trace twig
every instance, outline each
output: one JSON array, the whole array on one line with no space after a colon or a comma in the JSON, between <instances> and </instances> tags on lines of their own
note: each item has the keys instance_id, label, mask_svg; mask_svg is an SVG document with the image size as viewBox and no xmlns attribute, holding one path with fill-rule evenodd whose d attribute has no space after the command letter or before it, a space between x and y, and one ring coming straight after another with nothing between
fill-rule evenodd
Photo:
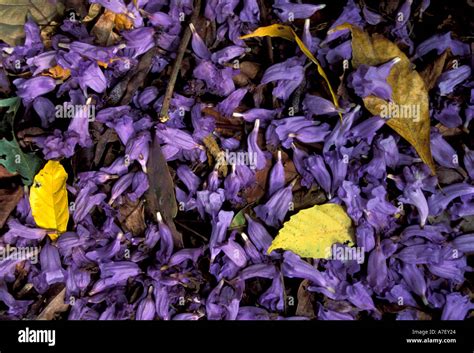
<instances>
[{"instance_id":1,"label":"twig","mask_svg":"<svg viewBox=\"0 0 474 353\"><path fill-rule=\"evenodd\" d=\"M190 27L186 26L184 33L179 46L177 55L168 84L166 90L162 106L160 111L159 118L160 122L165 122L169 119L168 112L170 105L176 82L179 71L181 67L182 61L192 35ZM195 0L194 7L190 22L192 23L196 21L199 15L201 6L201 0Z\"/></svg>"},{"instance_id":2,"label":"twig","mask_svg":"<svg viewBox=\"0 0 474 353\"><path fill-rule=\"evenodd\" d=\"M179 226L190 232L194 234L206 242L209 240L204 236L197 232L191 228L182 223L182 222L175 220L175 223Z\"/></svg>"},{"instance_id":3,"label":"twig","mask_svg":"<svg viewBox=\"0 0 474 353\"><path fill-rule=\"evenodd\" d=\"M64 312L69 308L69 304L65 304L65 298L66 288L64 288L47 306L38 316L36 319L39 320L52 320L55 316L56 314Z\"/></svg>"},{"instance_id":4,"label":"twig","mask_svg":"<svg viewBox=\"0 0 474 353\"><path fill-rule=\"evenodd\" d=\"M258 3L260 11L260 18L263 25L265 26L269 25L267 18L268 14L265 4L264 0L258 0ZM274 60L273 52L273 48L272 41L270 36L266 36L265 38L265 42L267 49L267 53L270 64L273 64Z\"/></svg>"}]
</instances>

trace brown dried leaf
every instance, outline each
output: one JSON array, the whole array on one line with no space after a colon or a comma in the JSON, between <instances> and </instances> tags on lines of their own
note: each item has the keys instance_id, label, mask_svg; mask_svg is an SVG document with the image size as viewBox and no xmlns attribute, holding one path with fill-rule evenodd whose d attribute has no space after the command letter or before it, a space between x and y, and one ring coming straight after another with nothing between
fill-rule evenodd
<instances>
[{"instance_id":1,"label":"brown dried leaf","mask_svg":"<svg viewBox=\"0 0 474 353\"><path fill-rule=\"evenodd\" d=\"M302 316L307 317L312 319L316 317L314 308L312 302L314 295L307 290L309 283L308 279L301 282L301 283L298 289L297 296L297 308L295 314L297 316Z\"/></svg>"},{"instance_id":2,"label":"brown dried leaf","mask_svg":"<svg viewBox=\"0 0 474 353\"><path fill-rule=\"evenodd\" d=\"M425 84L427 90L430 91L435 85L438 78L443 71L446 61L448 54L448 49L442 55L438 57L435 61L426 67L420 72L420 76L421 76Z\"/></svg>"},{"instance_id":3,"label":"brown dried leaf","mask_svg":"<svg viewBox=\"0 0 474 353\"><path fill-rule=\"evenodd\" d=\"M95 4L91 4L89 8L88 13L84 19L83 18L82 22L85 23L89 22L93 20L97 17L101 10L101 5L99 4L93 3Z\"/></svg>"},{"instance_id":4,"label":"brown dried leaf","mask_svg":"<svg viewBox=\"0 0 474 353\"><path fill-rule=\"evenodd\" d=\"M170 228L173 235L175 247L182 248L183 244L182 234L177 231L174 222L178 209L174 188L174 183L169 170L167 162L162 152L159 141L155 133L153 133L153 140L150 147L150 154L147 163L147 172L149 183L149 187L145 195L146 204L145 205L145 211L149 219L156 219L159 211L164 221Z\"/></svg>"},{"instance_id":5,"label":"brown dried leaf","mask_svg":"<svg viewBox=\"0 0 474 353\"><path fill-rule=\"evenodd\" d=\"M146 227L144 216L144 206L143 201L136 200L135 203L127 198L125 202L121 205L120 205L118 218L121 224L126 230L130 232L135 236L137 236L141 234L145 231Z\"/></svg>"},{"instance_id":6,"label":"brown dried leaf","mask_svg":"<svg viewBox=\"0 0 474 353\"><path fill-rule=\"evenodd\" d=\"M23 196L23 189L20 185L14 189L0 189L0 228L3 227L10 214L15 208L18 203Z\"/></svg>"},{"instance_id":7,"label":"brown dried leaf","mask_svg":"<svg viewBox=\"0 0 474 353\"><path fill-rule=\"evenodd\" d=\"M129 78L123 97L120 102L121 105L128 105L131 101L135 93L139 88L143 87L148 74L151 69L152 65L152 61L154 57L158 54L158 48L154 47L147 51L140 59L136 69L134 69Z\"/></svg>"},{"instance_id":8,"label":"brown dried leaf","mask_svg":"<svg viewBox=\"0 0 474 353\"><path fill-rule=\"evenodd\" d=\"M435 174L435 165L431 155L430 142L430 121L428 91L419 73L411 68L411 62L395 43L378 34L374 34L371 36L359 28L348 24L335 27L334 31L345 29L350 29L352 33L352 64L355 69L363 64L373 66L380 65L397 57L401 60L393 66L387 80L392 88L392 101L400 107L419 107L420 116L418 120L413 117L400 118L394 117L389 119L386 123L413 146L421 158L430 168L432 173ZM375 96L368 96L363 100L366 107L373 115L382 115L382 111L390 111L390 103Z\"/></svg>"},{"instance_id":9,"label":"brown dried leaf","mask_svg":"<svg viewBox=\"0 0 474 353\"><path fill-rule=\"evenodd\" d=\"M37 23L41 25L46 25L53 20L53 18L63 11L64 7L62 3L58 1L57 3L46 0L0 0L0 39L13 46L21 44L24 34L24 25L28 15Z\"/></svg>"},{"instance_id":10,"label":"brown dried leaf","mask_svg":"<svg viewBox=\"0 0 474 353\"><path fill-rule=\"evenodd\" d=\"M120 37L113 30L115 26L115 20L116 14L110 11L106 10L102 16L98 20L92 29L91 34L96 37L97 44L104 46L109 46L114 44L119 41Z\"/></svg>"},{"instance_id":11,"label":"brown dried leaf","mask_svg":"<svg viewBox=\"0 0 474 353\"><path fill-rule=\"evenodd\" d=\"M211 160L214 159L215 163L214 167L218 169L219 174L223 176L227 176L228 171L227 164L223 163L224 153L220 148L215 139L213 135L214 134L210 134L204 138L203 141L208 153L210 156L209 160L212 164Z\"/></svg>"},{"instance_id":12,"label":"brown dried leaf","mask_svg":"<svg viewBox=\"0 0 474 353\"><path fill-rule=\"evenodd\" d=\"M0 165L0 179L4 178L8 178L17 175L17 174L10 173L4 166Z\"/></svg>"},{"instance_id":13,"label":"brown dried leaf","mask_svg":"<svg viewBox=\"0 0 474 353\"><path fill-rule=\"evenodd\" d=\"M65 304L65 298L66 288L64 288L61 292L52 299L43 311L38 315L37 320L52 320L55 318L56 314L64 312L69 308L69 304Z\"/></svg>"}]
</instances>

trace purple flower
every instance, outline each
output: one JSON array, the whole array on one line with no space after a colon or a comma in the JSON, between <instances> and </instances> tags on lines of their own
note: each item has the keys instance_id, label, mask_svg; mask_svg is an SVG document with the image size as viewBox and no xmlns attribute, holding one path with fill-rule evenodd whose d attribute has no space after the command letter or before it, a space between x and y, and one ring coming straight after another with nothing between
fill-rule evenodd
<instances>
[{"instance_id":1,"label":"purple flower","mask_svg":"<svg viewBox=\"0 0 474 353\"><path fill-rule=\"evenodd\" d=\"M222 114L225 116L231 116L234 111L239 105L241 101L247 93L249 89L240 88L231 93L227 98L220 102L217 106L217 110Z\"/></svg>"},{"instance_id":2,"label":"purple flower","mask_svg":"<svg viewBox=\"0 0 474 353\"><path fill-rule=\"evenodd\" d=\"M90 294L100 293L104 290L113 286L117 286L125 284L130 277L134 277L138 275L141 271L137 264L129 261L118 261L114 262L99 264L101 274L100 275L101 279L96 282L91 290Z\"/></svg>"},{"instance_id":3,"label":"purple flower","mask_svg":"<svg viewBox=\"0 0 474 353\"><path fill-rule=\"evenodd\" d=\"M417 265L411 264L403 264L402 268L401 273L408 287L413 292L422 298L423 301L427 306L428 304L426 297L426 290L427 290L425 278L423 271Z\"/></svg>"},{"instance_id":4,"label":"purple flower","mask_svg":"<svg viewBox=\"0 0 474 353\"><path fill-rule=\"evenodd\" d=\"M463 56L468 55L470 50L468 44L455 40L451 39L451 32L448 32L442 35L438 34L433 36L423 42L417 46L416 52L414 58L419 58L425 55L431 51L436 49L437 55L439 55L449 48L454 56Z\"/></svg>"},{"instance_id":5,"label":"purple flower","mask_svg":"<svg viewBox=\"0 0 474 353\"><path fill-rule=\"evenodd\" d=\"M441 251L441 246L439 245L428 243L423 244L415 245L408 246L403 249L395 256L404 262L408 264L435 264L440 262L442 254Z\"/></svg>"},{"instance_id":6,"label":"purple flower","mask_svg":"<svg viewBox=\"0 0 474 353\"><path fill-rule=\"evenodd\" d=\"M367 280L369 284L376 293L379 293L385 289L387 285L387 275L388 271L386 257L382 250L382 247L379 245L374 248L370 254L368 259L367 274Z\"/></svg>"},{"instance_id":7,"label":"purple flower","mask_svg":"<svg viewBox=\"0 0 474 353\"><path fill-rule=\"evenodd\" d=\"M362 10L363 15L368 24L372 25L376 25L381 22L384 21L382 16L379 14L370 10L369 10L367 6L364 6Z\"/></svg>"},{"instance_id":8,"label":"purple flower","mask_svg":"<svg viewBox=\"0 0 474 353\"><path fill-rule=\"evenodd\" d=\"M464 183L457 183L445 187L437 192L429 198L428 202L430 211L430 215L435 216L439 215L443 210L445 210L449 203L458 197L465 195L469 195L474 194L474 186L469 185Z\"/></svg>"},{"instance_id":9,"label":"purple flower","mask_svg":"<svg viewBox=\"0 0 474 353\"><path fill-rule=\"evenodd\" d=\"M369 289L360 282L359 282L347 288L347 292L348 300L357 307L362 310L374 310L375 308Z\"/></svg>"},{"instance_id":10,"label":"purple flower","mask_svg":"<svg viewBox=\"0 0 474 353\"><path fill-rule=\"evenodd\" d=\"M261 219L268 225L274 227L278 227L285 217L290 207L290 203L293 199L292 191L293 185L291 184L274 193L266 203L259 205L254 209L257 216Z\"/></svg>"},{"instance_id":11,"label":"purple flower","mask_svg":"<svg viewBox=\"0 0 474 353\"><path fill-rule=\"evenodd\" d=\"M317 270L317 269L301 259L298 255L288 251L286 251L283 256L284 256L284 260L281 269L283 275L290 278L303 278L308 280L316 285L324 288L330 292L334 293L335 289L329 286L329 285L321 272Z\"/></svg>"},{"instance_id":12,"label":"purple flower","mask_svg":"<svg viewBox=\"0 0 474 353\"><path fill-rule=\"evenodd\" d=\"M224 252L227 257L237 266L241 268L245 267L247 263L247 257L245 251L235 240L235 235L230 237L228 241L221 247L221 251Z\"/></svg>"},{"instance_id":13,"label":"purple flower","mask_svg":"<svg viewBox=\"0 0 474 353\"><path fill-rule=\"evenodd\" d=\"M452 242L453 246L459 250L464 253L474 253L474 233L472 234L466 234L456 237Z\"/></svg>"},{"instance_id":14,"label":"purple flower","mask_svg":"<svg viewBox=\"0 0 474 353\"><path fill-rule=\"evenodd\" d=\"M142 27L129 31L123 32L123 36L127 42L126 41L126 46L127 50L133 53L132 57L135 58L145 53L155 45L154 34L155 36L155 29L148 27Z\"/></svg>"},{"instance_id":15,"label":"purple flower","mask_svg":"<svg viewBox=\"0 0 474 353\"><path fill-rule=\"evenodd\" d=\"M190 193L194 194L197 190L199 187L201 183L201 181L198 176L196 176L190 168L186 165L180 165L177 169L176 171L179 178L185 185Z\"/></svg>"},{"instance_id":16,"label":"purple flower","mask_svg":"<svg viewBox=\"0 0 474 353\"><path fill-rule=\"evenodd\" d=\"M136 201L148 190L149 186L148 178L146 174L140 171L139 171L135 173L134 174L131 185L132 191L132 192L127 194L127 196L130 200L134 202Z\"/></svg>"},{"instance_id":17,"label":"purple flower","mask_svg":"<svg viewBox=\"0 0 474 353\"><path fill-rule=\"evenodd\" d=\"M341 14L333 24L331 25L330 30L345 23L348 23L357 27L362 28L364 27L364 21L361 15L361 11L358 5L352 0L348 0L346 5L343 10ZM341 31L333 32L329 31L325 42L331 41L336 39L347 33L346 29L345 31Z\"/></svg>"},{"instance_id":18,"label":"purple flower","mask_svg":"<svg viewBox=\"0 0 474 353\"><path fill-rule=\"evenodd\" d=\"M127 8L123 1L121 0L90 0L90 3L96 3L101 5L113 12L116 13L128 13Z\"/></svg>"},{"instance_id":19,"label":"purple flower","mask_svg":"<svg viewBox=\"0 0 474 353\"><path fill-rule=\"evenodd\" d=\"M434 117L444 125L450 128L454 128L462 125L462 119L460 115L460 105L455 103L446 103L444 108L439 111L435 112Z\"/></svg>"},{"instance_id":20,"label":"purple flower","mask_svg":"<svg viewBox=\"0 0 474 353\"><path fill-rule=\"evenodd\" d=\"M441 320L463 320L466 318L467 314L470 310L474 309L474 304L470 302L469 296L463 296L459 293L451 293L446 296L446 303L443 309L442 315L441 316Z\"/></svg>"},{"instance_id":21,"label":"purple flower","mask_svg":"<svg viewBox=\"0 0 474 353\"><path fill-rule=\"evenodd\" d=\"M298 58L294 57L281 63L275 64L267 69L262 77L261 84L265 84L276 81L278 82L276 86L273 90L273 95L276 97L286 101L293 92L301 83L304 77L304 70Z\"/></svg>"},{"instance_id":22,"label":"purple flower","mask_svg":"<svg viewBox=\"0 0 474 353\"><path fill-rule=\"evenodd\" d=\"M243 281L239 281L235 282L234 286L224 285L224 281L222 279L217 286L210 292L206 301L206 312L208 320L235 320L237 316L245 285Z\"/></svg>"},{"instance_id":23,"label":"purple flower","mask_svg":"<svg viewBox=\"0 0 474 353\"><path fill-rule=\"evenodd\" d=\"M240 13L239 17L242 22L246 22L254 24L258 24L258 23L260 19L260 12L257 0L244 0L243 3L243 8L241 12Z\"/></svg>"},{"instance_id":24,"label":"purple flower","mask_svg":"<svg viewBox=\"0 0 474 353\"><path fill-rule=\"evenodd\" d=\"M284 187L285 181L285 174L281 156L281 151L277 151L277 160L276 162L270 171L269 175L268 196L272 196L275 192Z\"/></svg>"},{"instance_id":25,"label":"purple flower","mask_svg":"<svg viewBox=\"0 0 474 353\"><path fill-rule=\"evenodd\" d=\"M258 118L254 123L254 127L252 131L249 135L247 140L248 144L248 152L251 157L257 162L254 167L258 170L264 169L267 163L267 159L266 155L260 148L257 142L258 135L260 122Z\"/></svg>"},{"instance_id":26,"label":"purple flower","mask_svg":"<svg viewBox=\"0 0 474 353\"><path fill-rule=\"evenodd\" d=\"M457 68L452 69L445 72L438 78L437 85L441 96L445 96L453 92L455 87L462 82L469 78L471 74L471 69L468 65L464 65Z\"/></svg>"},{"instance_id":27,"label":"purple flower","mask_svg":"<svg viewBox=\"0 0 474 353\"><path fill-rule=\"evenodd\" d=\"M4 303L8 308L8 313L14 317L20 317L28 311L28 307L32 304L33 300L17 300L10 294L5 282L1 281L0 284L0 301Z\"/></svg>"},{"instance_id":28,"label":"purple flower","mask_svg":"<svg viewBox=\"0 0 474 353\"><path fill-rule=\"evenodd\" d=\"M3 235L3 239L6 243L11 244L15 243L17 238L20 238L32 240L36 240L40 241L46 236L47 232L46 230L38 228L31 228L21 224L19 221L11 217L7 222L9 230Z\"/></svg>"},{"instance_id":29,"label":"purple flower","mask_svg":"<svg viewBox=\"0 0 474 353\"><path fill-rule=\"evenodd\" d=\"M58 249L54 246L48 243L42 248L40 255L40 262L41 266L42 274L44 274L44 279L48 285L60 282L64 282L65 276L65 272L62 267Z\"/></svg>"},{"instance_id":30,"label":"purple flower","mask_svg":"<svg viewBox=\"0 0 474 353\"><path fill-rule=\"evenodd\" d=\"M35 98L45 94L54 90L56 86L56 82L53 78L46 76L39 76L28 79L19 78L13 81L17 88L17 95L27 102L32 102Z\"/></svg>"},{"instance_id":31,"label":"purple flower","mask_svg":"<svg viewBox=\"0 0 474 353\"><path fill-rule=\"evenodd\" d=\"M193 24L191 22L189 25L192 33L192 37L191 44L194 52L200 59L205 60L209 60L211 57L211 53L202 39L197 32Z\"/></svg>"},{"instance_id":32,"label":"purple flower","mask_svg":"<svg viewBox=\"0 0 474 353\"><path fill-rule=\"evenodd\" d=\"M174 245L173 244L173 236L171 231L169 227L164 222L159 211L157 214L158 227L158 231L160 236L160 250L156 254L156 258L159 262L163 264L167 263L170 259L173 252Z\"/></svg>"},{"instance_id":33,"label":"purple flower","mask_svg":"<svg viewBox=\"0 0 474 353\"><path fill-rule=\"evenodd\" d=\"M423 192L421 188L417 188L407 187L403 193L403 197L399 198L401 202L405 202L405 203L413 205L417 208L419 215L420 221L420 225L423 227L425 224L428 217L429 213L428 203Z\"/></svg>"},{"instance_id":34,"label":"purple flower","mask_svg":"<svg viewBox=\"0 0 474 353\"><path fill-rule=\"evenodd\" d=\"M211 260L212 262L221 251L220 245L221 246L225 239L226 234L229 227L232 221L235 212L229 211L220 211L217 216L217 219L212 221L212 230L210 238L209 243L211 254Z\"/></svg>"},{"instance_id":35,"label":"purple flower","mask_svg":"<svg viewBox=\"0 0 474 353\"><path fill-rule=\"evenodd\" d=\"M222 69L218 69L214 64L209 61L203 61L194 69L193 74L195 78L203 80L206 83L207 87L211 93L221 96L226 96L233 92L235 88L233 80L232 81L233 72L232 68L227 67Z\"/></svg>"},{"instance_id":36,"label":"purple flower","mask_svg":"<svg viewBox=\"0 0 474 353\"><path fill-rule=\"evenodd\" d=\"M250 238L252 242L257 248L257 249L263 253L266 253L271 244L273 239L263 225L256 221L246 214L245 213L245 217L247 221L248 225L247 231Z\"/></svg>"},{"instance_id":37,"label":"purple flower","mask_svg":"<svg viewBox=\"0 0 474 353\"><path fill-rule=\"evenodd\" d=\"M112 205L116 199L120 196L131 186L134 175L134 173L128 173L118 179L114 184L111 191L111 195L110 199L108 203L110 205Z\"/></svg>"},{"instance_id":38,"label":"purple flower","mask_svg":"<svg viewBox=\"0 0 474 353\"><path fill-rule=\"evenodd\" d=\"M226 199L232 202L237 203L242 201L241 197L237 196L240 191L241 187L241 182L235 171L235 165L232 165L232 170L230 174L228 175L224 181L224 191Z\"/></svg>"},{"instance_id":39,"label":"purple flower","mask_svg":"<svg viewBox=\"0 0 474 353\"><path fill-rule=\"evenodd\" d=\"M317 5L309 4L294 4L289 2L283 1L278 1L273 5L274 11L283 23L284 22L292 21L295 19L303 19L311 17L315 12L323 9L327 6L324 4Z\"/></svg>"},{"instance_id":40,"label":"purple flower","mask_svg":"<svg viewBox=\"0 0 474 353\"><path fill-rule=\"evenodd\" d=\"M365 65L360 65L357 69L349 78L349 84L354 90L357 95L362 98L372 95L376 96L385 100L391 100L392 89L386 80L390 72L392 67L401 60L398 58L394 58L388 62L377 67Z\"/></svg>"},{"instance_id":41,"label":"purple flower","mask_svg":"<svg viewBox=\"0 0 474 353\"><path fill-rule=\"evenodd\" d=\"M308 170L312 175L316 181L320 186L326 193L330 194L331 190L331 177L324 162L324 159L319 155L312 155L306 159L306 165Z\"/></svg>"},{"instance_id":42,"label":"purple flower","mask_svg":"<svg viewBox=\"0 0 474 353\"><path fill-rule=\"evenodd\" d=\"M237 45L231 45L229 46L224 48L218 51L217 51L211 55L211 60L215 63L222 65L236 57L240 56L245 53L246 49ZM249 0L252 1L256 1L254 0Z\"/></svg>"},{"instance_id":43,"label":"purple flower","mask_svg":"<svg viewBox=\"0 0 474 353\"><path fill-rule=\"evenodd\" d=\"M153 286L149 286L148 293L144 299L142 299L138 305L136 315L136 320L153 320L155 316L155 303L152 296L153 290Z\"/></svg>"},{"instance_id":44,"label":"purple flower","mask_svg":"<svg viewBox=\"0 0 474 353\"><path fill-rule=\"evenodd\" d=\"M335 106L333 102L318 96L306 94L304 99L302 103L305 110L309 113L313 115L337 115L339 111Z\"/></svg>"},{"instance_id":45,"label":"purple flower","mask_svg":"<svg viewBox=\"0 0 474 353\"><path fill-rule=\"evenodd\" d=\"M283 312L285 304L284 301L284 289L283 282L281 276L277 275L273 278L272 285L258 298L258 303L263 306L269 310Z\"/></svg>"}]
</instances>

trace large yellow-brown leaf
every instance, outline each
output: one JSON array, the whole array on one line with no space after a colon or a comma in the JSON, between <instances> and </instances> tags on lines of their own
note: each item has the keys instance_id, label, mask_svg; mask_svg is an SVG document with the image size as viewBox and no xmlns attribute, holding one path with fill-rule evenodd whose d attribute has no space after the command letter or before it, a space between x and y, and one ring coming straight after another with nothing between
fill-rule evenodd
<instances>
[{"instance_id":1,"label":"large yellow-brown leaf","mask_svg":"<svg viewBox=\"0 0 474 353\"><path fill-rule=\"evenodd\" d=\"M410 61L397 45L379 34L370 35L359 28L349 24L345 24L335 28L331 31L350 29L352 33L352 63L355 69L363 64L373 66L383 64L397 57L401 60L393 66L387 80L392 89L392 103L402 107L419 107L419 117L393 117L387 120L387 124L414 147L420 157L430 168L434 175L435 167L431 153L430 144L430 124L428 91L422 78L418 72L412 69ZM380 115L384 112L390 111L390 103L375 96L369 96L364 99L364 106L374 115Z\"/></svg>"},{"instance_id":2,"label":"large yellow-brown leaf","mask_svg":"<svg viewBox=\"0 0 474 353\"><path fill-rule=\"evenodd\" d=\"M332 245L337 243L344 244L353 245L354 241L354 236L351 220L341 205L330 203L320 205L316 205L308 209L302 210L291 217L289 221L285 223L277 236L273 241L267 252L270 253L276 249L290 250L302 257L315 258L330 258Z\"/></svg>"},{"instance_id":3,"label":"large yellow-brown leaf","mask_svg":"<svg viewBox=\"0 0 474 353\"><path fill-rule=\"evenodd\" d=\"M69 218L68 199L66 187L67 174L60 162L49 160L45 166L34 178L34 182L30 190L30 194L29 199L33 217L38 227L51 230L50 237L53 241L62 233L66 231L67 225Z\"/></svg>"},{"instance_id":4,"label":"large yellow-brown leaf","mask_svg":"<svg viewBox=\"0 0 474 353\"><path fill-rule=\"evenodd\" d=\"M30 16L37 23L41 25L47 25L54 17L62 12L64 8L63 4L59 1L55 2L47 0L0 0L0 39L13 46L21 44L24 33L24 25L28 16Z\"/></svg>"}]
</instances>

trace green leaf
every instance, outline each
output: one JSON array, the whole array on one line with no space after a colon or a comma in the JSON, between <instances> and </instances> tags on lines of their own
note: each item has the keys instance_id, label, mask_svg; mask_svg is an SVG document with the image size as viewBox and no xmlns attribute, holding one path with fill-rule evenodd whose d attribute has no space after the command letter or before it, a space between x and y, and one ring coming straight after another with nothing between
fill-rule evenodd
<instances>
[{"instance_id":1,"label":"green leaf","mask_svg":"<svg viewBox=\"0 0 474 353\"><path fill-rule=\"evenodd\" d=\"M23 152L15 139L11 141L4 138L0 140L0 163L11 173L19 173L23 179L26 185L31 185L34 177L41 165L41 160L34 154Z\"/></svg>"},{"instance_id":2,"label":"green leaf","mask_svg":"<svg viewBox=\"0 0 474 353\"><path fill-rule=\"evenodd\" d=\"M239 228L240 228L246 225L245 212L246 208L243 208L235 215L230 225L229 229L232 230Z\"/></svg>"},{"instance_id":3,"label":"green leaf","mask_svg":"<svg viewBox=\"0 0 474 353\"><path fill-rule=\"evenodd\" d=\"M64 6L60 1L40 0L0 0L0 39L12 46L21 44L24 33L24 25L29 15L36 23L42 25L49 24L55 16L63 11Z\"/></svg>"},{"instance_id":4,"label":"green leaf","mask_svg":"<svg viewBox=\"0 0 474 353\"><path fill-rule=\"evenodd\" d=\"M13 121L19 108L21 104L21 100L17 97L11 97L13 98L0 99L0 108L8 107L9 108L0 120L0 133L4 136L11 134L13 130Z\"/></svg>"}]
</instances>

